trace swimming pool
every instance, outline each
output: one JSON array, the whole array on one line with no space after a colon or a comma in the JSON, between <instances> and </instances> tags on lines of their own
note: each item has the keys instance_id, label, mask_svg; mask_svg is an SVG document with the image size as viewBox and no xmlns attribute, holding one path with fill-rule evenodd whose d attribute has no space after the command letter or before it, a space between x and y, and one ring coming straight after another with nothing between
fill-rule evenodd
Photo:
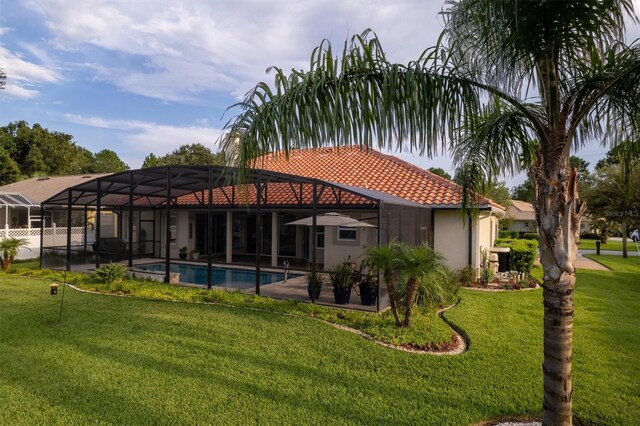
<instances>
[{"instance_id":1,"label":"swimming pool","mask_svg":"<svg viewBox=\"0 0 640 426\"><path fill-rule=\"evenodd\" d=\"M212 286L246 289L255 287L256 270L215 267L212 267ZM170 273L180 273L179 281L183 283L188 283L207 286L207 266L177 263L170 264ZM273 272L261 271L260 276L261 285L282 281L284 280L284 274L280 272ZM160 272L164 272L166 266L164 262L136 265L133 270ZM300 275L289 274L289 279Z\"/></svg>"}]
</instances>

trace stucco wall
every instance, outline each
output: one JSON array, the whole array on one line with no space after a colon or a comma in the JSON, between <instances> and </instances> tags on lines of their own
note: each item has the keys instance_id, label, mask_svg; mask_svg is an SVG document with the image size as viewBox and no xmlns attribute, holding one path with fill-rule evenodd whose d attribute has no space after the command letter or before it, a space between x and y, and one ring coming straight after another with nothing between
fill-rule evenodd
<instances>
[{"instance_id":1,"label":"stucco wall","mask_svg":"<svg viewBox=\"0 0 640 426\"><path fill-rule=\"evenodd\" d=\"M442 254L447 260L447 264L453 269L459 269L469 265L469 226L468 222L464 225L459 211L451 210L436 210L434 217L434 249ZM479 267L481 260L480 247L492 247L497 236L498 218L486 212L481 212L478 218L473 224L471 233L472 237L472 243L471 262L473 267Z\"/></svg>"},{"instance_id":2,"label":"stucco wall","mask_svg":"<svg viewBox=\"0 0 640 426\"><path fill-rule=\"evenodd\" d=\"M497 237L497 227L498 219L494 216L487 213L481 213L476 224L474 235L474 252L473 261L474 267L479 267L481 262L481 258L480 249L493 247L495 240Z\"/></svg>"},{"instance_id":3,"label":"stucco wall","mask_svg":"<svg viewBox=\"0 0 640 426\"><path fill-rule=\"evenodd\" d=\"M455 210L436 210L434 216L434 237L433 248L440 253L446 258L448 266L453 269L459 269L468 265L468 242L469 234L468 223L464 227L460 212Z\"/></svg>"}]
</instances>

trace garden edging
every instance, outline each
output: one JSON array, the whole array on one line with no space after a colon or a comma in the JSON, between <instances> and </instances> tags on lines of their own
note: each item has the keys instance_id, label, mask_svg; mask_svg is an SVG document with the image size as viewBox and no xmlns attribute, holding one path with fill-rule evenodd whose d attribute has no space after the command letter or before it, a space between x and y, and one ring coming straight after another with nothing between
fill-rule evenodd
<instances>
[{"instance_id":1,"label":"garden edging","mask_svg":"<svg viewBox=\"0 0 640 426\"><path fill-rule=\"evenodd\" d=\"M127 296L122 294L106 293L83 289L72 284L65 284L69 287L79 292L98 295L114 296L117 297L155 301L166 301L180 303L191 303L222 306L231 308L235 308L281 315L296 318L305 318L321 322L341 330L350 332L386 348L414 354L434 355L438 356L445 355L457 355L466 351L469 346L469 340L465 332L444 317L444 312L454 307L459 304L460 299L451 305L441 309L437 313L439 318L443 320L453 331L456 347L447 351L440 351L416 349L390 344L376 339L372 336L360 330L347 326L330 322L326 320L309 316L301 316L280 312L263 309L212 302L186 302L182 300L168 299L155 299L151 298Z\"/></svg>"}]
</instances>

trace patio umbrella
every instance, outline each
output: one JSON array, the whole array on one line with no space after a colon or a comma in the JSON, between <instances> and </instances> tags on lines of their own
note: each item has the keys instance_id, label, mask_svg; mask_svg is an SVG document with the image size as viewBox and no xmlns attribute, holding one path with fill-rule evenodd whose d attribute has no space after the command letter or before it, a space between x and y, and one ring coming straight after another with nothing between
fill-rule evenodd
<instances>
[{"instance_id":1,"label":"patio umbrella","mask_svg":"<svg viewBox=\"0 0 640 426\"><path fill-rule=\"evenodd\" d=\"M324 214L316 215L316 226L335 226L357 228L376 228L376 226L365 222L359 221L351 217L336 213L328 213ZM292 225L313 226L313 216L312 216L287 223L284 225Z\"/></svg>"}]
</instances>

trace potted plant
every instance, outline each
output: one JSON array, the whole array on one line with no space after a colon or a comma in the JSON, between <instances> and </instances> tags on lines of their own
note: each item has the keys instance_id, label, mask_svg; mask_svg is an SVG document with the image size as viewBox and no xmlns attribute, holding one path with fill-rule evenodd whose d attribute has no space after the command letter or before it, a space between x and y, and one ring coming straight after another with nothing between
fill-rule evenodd
<instances>
[{"instance_id":1,"label":"potted plant","mask_svg":"<svg viewBox=\"0 0 640 426\"><path fill-rule=\"evenodd\" d=\"M311 272L311 271L307 273L307 281L308 283L307 287L309 298L313 300L317 300L318 299L322 289L322 278L318 272Z\"/></svg>"},{"instance_id":2,"label":"potted plant","mask_svg":"<svg viewBox=\"0 0 640 426\"><path fill-rule=\"evenodd\" d=\"M186 246L185 246L179 249L179 257L181 260L185 260L187 257L187 252L188 250Z\"/></svg>"},{"instance_id":3,"label":"potted plant","mask_svg":"<svg viewBox=\"0 0 640 426\"><path fill-rule=\"evenodd\" d=\"M190 253L192 261L193 260L198 260L198 259L200 255L200 251L196 249L192 249Z\"/></svg>"},{"instance_id":4,"label":"potted plant","mask_svg":"<svg viewBox=\"0 0 640 426\"><path fill-rule=\"evenodd\" d=\"M361 304L367 306L372 306L376 304L378 293L377 287L378 283L377 277L368 272L367 274L363 275L360 281L358 286L361 300Z\"/></svg>"},{"instance_id":5,"label":"potted plant","mask_svg":"<svg viewBox=\"0 0 640 426\"><path fill-rule=\"evenodd\" d=\"M330 272L330 278L333 286L335 302L337 304L348 304L350 299L351 290L354 283L354 272L350 263L341 263Z\"/></svg>"}]
</instances>

